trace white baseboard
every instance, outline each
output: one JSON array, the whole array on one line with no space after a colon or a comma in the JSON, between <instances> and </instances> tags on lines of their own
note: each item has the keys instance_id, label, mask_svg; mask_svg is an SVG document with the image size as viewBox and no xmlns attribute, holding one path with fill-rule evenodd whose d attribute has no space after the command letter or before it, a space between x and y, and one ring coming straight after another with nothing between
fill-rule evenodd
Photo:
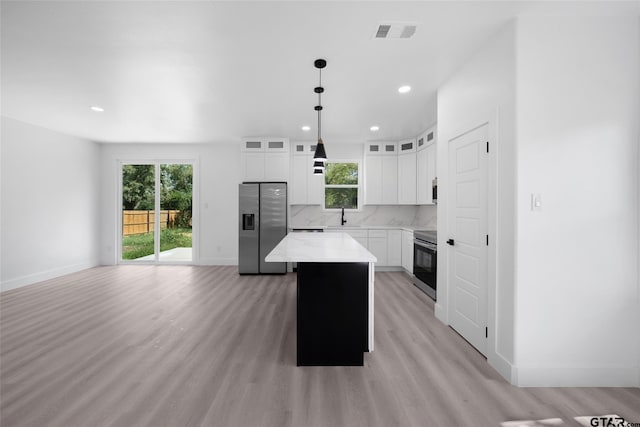
<instances>
[{"instance_id":1,"label":"white baseboard","mask_svg":"<svg viewBox=\"0 0 640 427\"><path fill-rule=\"evenodd\" d=\"M101 265L96 261L91 261L93 262L81 263L67 266L36 273L4 281L0 285L0 292L3 292L51 279L83 270L95 267Z\"/></svg>"},{"instance_id":2,"label":"white baseboard","mask_svg":"<svg viewBox=\"0 0 640 427\"><path fill-rule=\"evenodd\" d=\"M493 353L489 350L487 357L487 363L494 369L506 380L510 383L516 385L516 379L514 376L515 371L515 367L506 359L501 355L497 353Z\"/></svg>"},{"instance_id":3,"label":"white baseboard","mask_svg":"<svg viewBox=\"0 0 640 427\"><path fill-rule=\"evenodd\" d=\"M213 265L211 266L220 265L238 265L238 259L236 258L200 258L198 265Z\"/></svg>"},{"instance_id":4,"label":"white baseboard","mask_svg":"<svg viewBox=\"0 0 640 427\"><path fill-rule=\"evenodd\" d=\"M448 325L448 321L446 311L440 304L436 302L434 312L436 318L446 325Z\"/></svg>"},{"instance_id":5,"label":"white baseboard","mask_svg":"<svg viewBox=\"0 0 640 427\"><path fill-rule=\"evenodd\" d=\"M635 366L604 366L582 367L525 366L521 367L515 367L514 378L517 386L522 387L638 387L639 369Z\"/></svg>"},{"instance_id":6,"label":"white baseboard","mask_svg":"<svg viewBox=\"0 0 640 427\"><path fill-rule=\"evenodd\" d=\"M375 266L375 271L378 272L395 272L406 271L404 268L395 266Z\"/></svg>"}]
</instances>

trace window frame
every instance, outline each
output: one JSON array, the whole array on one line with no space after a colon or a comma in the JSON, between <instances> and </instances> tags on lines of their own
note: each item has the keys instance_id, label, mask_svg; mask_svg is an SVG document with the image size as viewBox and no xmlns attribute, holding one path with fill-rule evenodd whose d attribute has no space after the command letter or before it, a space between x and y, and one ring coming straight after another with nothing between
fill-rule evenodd
<instances>
[{"instance_id":1,"label":"window frame","mask_svg":"<svg viewBox=\"0 0 640 427\"><path fill-rule=\"evenodd\" d=\"M349 208L345 208L345 211L354 212L358 212L362 210L363 199L362 198L363 193L362 190L362 179L363 175L362 170L362 159L333 159L326 162L330 164L339 163L353 163L357 164L358 171L358 175L357 179L358 183L357 185L351 184L333 184L327 185L325 175L323 172L322 185L322 207L323 211L332 212L336 212L341 211L341 208L326 208L326 188L356 188L357 192L357 208L353 209Z\"/></svg>"}]
</instances>

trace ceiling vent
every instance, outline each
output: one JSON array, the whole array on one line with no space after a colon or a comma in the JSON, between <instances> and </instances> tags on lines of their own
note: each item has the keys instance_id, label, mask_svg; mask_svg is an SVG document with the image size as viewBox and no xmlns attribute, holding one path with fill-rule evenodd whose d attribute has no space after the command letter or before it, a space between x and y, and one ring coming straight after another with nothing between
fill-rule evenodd
<instances>
[{"instance_id":1,"label":"ceiling vent","mask_svg":"<svg viewBox=\"0 0 640 427\"><path fill-rule=\"evenodd\" d=\"M403 22L401 23L387 23L378 25L373 38L378 39L406 39L410 38L415 34L416 28L416 23L409 23Z\"/></svg>"}]
</instances>

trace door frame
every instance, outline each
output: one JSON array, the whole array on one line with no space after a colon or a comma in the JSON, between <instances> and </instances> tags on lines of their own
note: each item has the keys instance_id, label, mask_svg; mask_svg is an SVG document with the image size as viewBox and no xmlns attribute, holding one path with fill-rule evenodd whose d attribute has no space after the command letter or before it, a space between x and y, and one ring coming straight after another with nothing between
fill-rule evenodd
<instances>
[{"instance_id":1,"label":"door frame","mask_svg":"<svg viewBox=\"0 0 640 427\"><path fill-rule=\"evenodd\" d=\"M117 264L147 265L197 265L199 262L199 232L200 228L199 213L199 160L196 158L156 158L152 159L116 159L116 175L117 179L116 196L116 234L115 238L116 242L116 260ZM155 236L159 236L159 221L160 215L155 215L154 228L154 260L123 260L122 257L122 184L122 167L125 165L154 165L156 172L158 172L161 164L189 164L193 167L192 196L192 257L191 261L183 261L161 262L159 259L159 250L160 240ZM160 209L160 196L156 193L154 204L154 208L158 213ZM160 186L160 175L155 173L155 184L157 190Z\"/></svg>"},{"instance_id":2,"label":"door frame","mask_svg":"<svg viewBox=\"0 0 640 427\"><path fill-rule=\"evenodd\" d=\"M455 189L451 179L455 173L451 166L458 163L451 156L456 154L451 150L460 140L482 129L482 137L489 143L489 126L487 122L466 131L452 138L447 141L448 160L447 181L451 184L447 187L446 200L453 200ZM489 308L488 304L489 294L489 247L488 242L484 251L484 286L482 298L479 308L485 307L483 312L478 320L480 328L483 323L487 329L489 325ZM451 279L453 272L454 260L452 256L448 256L446 273L448 286L447 308L449 315L449 325L472 345L472 337L463 335L461 330L452 325L453 321L455 297ZM489 235L489 150L482 161L485 169L482 173L485 187L483 215L486 215L481 234ZM447 232L445 238L458 240L459 236L454 233L455 206L451 203L447 203ZM489 345L487 337L478 343L478 347L474 346L483 356L487 354ZM455 249L455 245L450 248L447 244L445 252L449 255L453 253L451 249ZM478 143L480 151L484 149L482 139ZM482 242L482 237L478 236Z\"/></svg>"},{"instance_id":3,"label":"door frame","mask_svg":"<svg viewBox=\"0 0 640 427\"><path fill-rule=\"evenodd\" d=\"M488 136L490 147L487 165L488 169L487 196L489 245L487 256L487 325L489 329L486 355L488 363L506 379L512 379L512 366L507 358L498 352L498 339L508 331L498 330L497 307L497 249L500 238L497 225L498 191L498 160L499 152L498 148L501 143L499 132L501 115L500 107L495 107L482 117L473 120L463 119L458 121L459 125L455 126L455 131L445 134L439 131L437 145L437 171L439 192L443 195L448 194L449 188L448 178L449 172L448 163L449 141L457 138L484 125L488 125ZM434 310L436 318L445 324L449 326L449 310L448 303L449 299L448 274L450 260L447 253L446 237L450 232L451 223L447 217L448 207L446 197L441 197L437 204L438 226L439 231L438 242L439 250L437 275L438 287L438 296ZM502 280L510 281L509 277Z\"/></svg>"}]
</instances>

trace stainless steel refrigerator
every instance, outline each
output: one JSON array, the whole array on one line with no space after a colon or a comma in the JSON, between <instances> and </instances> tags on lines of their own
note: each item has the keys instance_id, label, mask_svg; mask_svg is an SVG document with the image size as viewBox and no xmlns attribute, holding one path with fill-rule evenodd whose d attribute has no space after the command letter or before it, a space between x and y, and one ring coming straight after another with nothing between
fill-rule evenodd
<instances>
[{"instance_id":1,"label":"stainless steel refrigerator","mask_svg":"<svg viewBox=\"0 0 640 427\"><path fill-rule=\"evenodd\" d=\"M287 263L268 263L264 261L266 256L287 234L287 183L264 182L266 183L244 183L239 185L239 274L245 274L286 273Z\"/></svg>"}]
</instances>

